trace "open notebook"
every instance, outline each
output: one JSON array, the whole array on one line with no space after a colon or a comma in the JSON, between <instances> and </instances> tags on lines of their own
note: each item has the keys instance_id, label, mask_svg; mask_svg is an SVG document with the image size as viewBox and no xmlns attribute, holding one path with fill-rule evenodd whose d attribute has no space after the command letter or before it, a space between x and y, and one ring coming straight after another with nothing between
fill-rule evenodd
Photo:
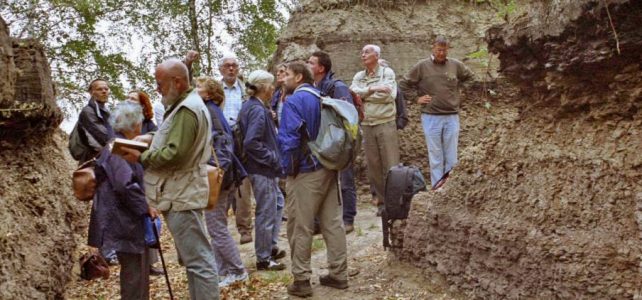
<instances>
[{"instance_id":1,"label":"open notebook","mask_svg":"<svg viewBox=\"0 0 642 300\"><path fill-rule=\"evenodd\" d=\"M142 152L148 149L149 147L147 143L120 138L116 138L111 145L111 150L112 154L124 155L126 153L122 150L123 146L131 149L135 149L141 152Z\"/></svg>"}]
</instances>

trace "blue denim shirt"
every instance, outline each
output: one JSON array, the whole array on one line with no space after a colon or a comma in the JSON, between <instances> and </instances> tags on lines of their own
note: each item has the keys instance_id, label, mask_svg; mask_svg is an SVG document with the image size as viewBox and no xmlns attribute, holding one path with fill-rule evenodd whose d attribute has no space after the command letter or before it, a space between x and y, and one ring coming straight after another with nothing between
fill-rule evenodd
<instances>
[{"instance_id":1,"label":"blue denim shirt","mask_svg":"<svg viewBox=\"0 0 642 300\"><path fill-rule=\"evenodd\" d=\"M318 160L310 153L307 146L307 142L315 140L318 134L319 130L321 115L321 108L319 99L314 95L308 92L300 90L300 87L315 88L308 84L303 84L297 88L284 104L282 116L278 133L278 140L280 148L281 166L286 175L296 175L299 173L306 173L318 170L322 167Z\"/></svg>"}]
</instances>

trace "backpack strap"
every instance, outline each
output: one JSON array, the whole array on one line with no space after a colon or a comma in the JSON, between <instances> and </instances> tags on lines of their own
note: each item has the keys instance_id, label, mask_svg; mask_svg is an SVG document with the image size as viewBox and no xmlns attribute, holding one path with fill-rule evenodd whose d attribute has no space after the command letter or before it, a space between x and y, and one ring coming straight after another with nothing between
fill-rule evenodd
<instances>
[{"instance_id":1,"label":"backpack strap","mask_svg":"<svg viewBox=\"0 0 642 300\"><path fill-rule=\"evenodd\" d=\"M305 91L312 94L318 98L319 99L321 98L321 94L316 90L306 87L301 87L296 90L298 90Z\"/></svg>"}]
</instances>

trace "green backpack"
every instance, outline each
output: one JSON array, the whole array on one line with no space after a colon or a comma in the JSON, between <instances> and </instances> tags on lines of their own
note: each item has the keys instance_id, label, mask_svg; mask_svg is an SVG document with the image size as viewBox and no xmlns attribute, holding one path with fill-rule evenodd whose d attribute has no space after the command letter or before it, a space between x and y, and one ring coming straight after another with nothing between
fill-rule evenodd
<instances>
[{"instance_id":1,"label":"green backpack","mask_svg":"<svg viewBox=\"0 0 642 300\"><path fill-rule=\"evenodd\" d=\"M349 166L355 159L359 152L361 141L361 134L359 126L359 116L356 108L350 103L343 100L326 97L322 97L319 92L313 89L303 87L299 89L308 92L314 95L319 99L321 108L321 120L318 134L315 140L307 143L310 150L325 168L338 171L342 170Z\"/></svg>"}]
</instances>

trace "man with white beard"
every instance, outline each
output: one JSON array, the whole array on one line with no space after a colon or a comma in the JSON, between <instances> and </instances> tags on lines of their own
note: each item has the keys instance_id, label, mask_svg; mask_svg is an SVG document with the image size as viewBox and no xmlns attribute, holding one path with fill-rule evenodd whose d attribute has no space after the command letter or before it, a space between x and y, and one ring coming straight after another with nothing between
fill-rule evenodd
<instances>
[{"instance_id":1,"label":"man with white beard","mask_svg":"<svg viewBox=\"0 0 642 300\"><path fill-rule=\"evenodd\" d=\"M157 90L162 96L162 102L167 109L165 120L153 135L138 136L136 140L150 142L150 148L142 153L131 149L127 149L128 154L124 156L128 161L141 163L145 169L145 191L150 207L162 212L175 242L180 262L186 267L190 295L190 299L219 299L218 280L214 255L208 240L203 210L208 202L209 189L206 166L211 156L211 122L209 112L200 96L190 85L188 77L188 69L179 59L169 59L156 67L155 76L157 83Z\"/></svg>"}]
</instances>

